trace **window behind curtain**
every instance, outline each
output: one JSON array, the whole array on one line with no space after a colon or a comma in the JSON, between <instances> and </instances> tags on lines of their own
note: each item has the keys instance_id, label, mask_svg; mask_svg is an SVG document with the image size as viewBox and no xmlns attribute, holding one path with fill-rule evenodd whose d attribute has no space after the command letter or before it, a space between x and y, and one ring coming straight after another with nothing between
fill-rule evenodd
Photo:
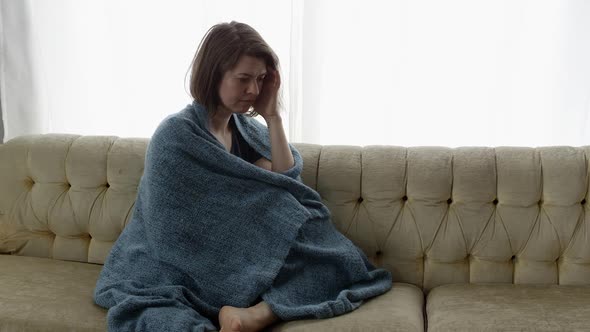
<instances>
[{"instance_id":1,"label":"window behind curtain","mask_svg":"<svg viewBox=\"0 0 590 332\"><path fill-rule=\"evenodd\" d=\"M323 144L386 144L406 146L427 145L459 146L468 145L492 146L505 145L590 145L590 18L590 0L549 1L501 0L489 1L447 0L338 1L334 0L248 1L224 0L128 1L108 0L0 1L1 24L7 41L1 60L12 61L0 78L5 81L2 102L6 138L29 133L61 132L88 135L149 136L165 116L179 110L190 102L185 75L200 40L209 27L218 22L235 20L250 23L276 51L281 61L285 111L283 117L290 141Z\"/></svg>"}]
</instances>

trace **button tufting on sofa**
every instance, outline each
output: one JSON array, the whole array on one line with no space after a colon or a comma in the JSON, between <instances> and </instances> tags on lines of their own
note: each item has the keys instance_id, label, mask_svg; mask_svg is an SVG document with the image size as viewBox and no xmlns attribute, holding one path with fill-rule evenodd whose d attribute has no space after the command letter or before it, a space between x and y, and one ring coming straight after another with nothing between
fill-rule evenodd
<instances>
[{"instance_id":1,"label":"button tufting on sofa","mask_svg":"<svg viewBox=\"0 0 590 332\"><path fill-rule=\"evenodd\" d=\"M331 212L334 225L378 265L392 271L394 284L391 292L370 302L347 316L319 322L293 322L293 328L327 324L327 329L347 317L357 330L363 330L367 317L382 319L382 328L396 321L391 313L400 312L399 324L407 323L406 314L413 317L414 327L399 330L422 331L425 324L432 331L495 329L495 324L515 324L523 321L511 304L520 300L520 309L530 315L529 325L501 325L505 330L523 330L531 324L547 324L555 330L585 330L579 326L590 326L590 252L586 233L590 226L590 219L585 213L588 189L586 160L590 157L590 147L492 148L395 147L391 146L339 147L294 143L304 160L301 178L305 184L316 189ZM0 145L0 233L14 226L30 239L6 246L0 241L0 280L0 309L0 326L11 315L20 313L23 326L30 323L28 309L40 299L60 299L47 306L48 317L76 317L51 323L68 330L65 325L88 321L99 330L105 331L105 311L92 304L92 292L100 267L123 229L132 216L149 140L97 136L53 135L18 137ZM22 302L15 302L15 290L26 289ZM71 300L76 290L88 298ZM535 295L531 302L521 295L523 291ZM289 322L283 331L291 330Z\"/></svg>"}]
</instances>

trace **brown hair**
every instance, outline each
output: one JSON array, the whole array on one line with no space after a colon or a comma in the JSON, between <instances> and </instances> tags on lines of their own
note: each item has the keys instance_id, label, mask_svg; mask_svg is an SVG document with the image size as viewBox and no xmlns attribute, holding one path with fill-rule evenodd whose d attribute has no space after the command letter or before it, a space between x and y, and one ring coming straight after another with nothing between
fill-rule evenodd
<instances>
[{"instance_id":1,"label":"brown hair","mask_svg":"<svg viewBox=\"0 0 590 332\"><path fill-rule=\"evenodd\" d=\"M244 23L233 22L217 24L210 28L201 41L191 64L190 91L192 97L210 112L215 112L221 101L219 95L219 87L224 73L234 67L242 55L250 56L262 59L269 68L279 71L279 62L277 56L256 30ZM255 111L249 111L246 115L253 116L258 115Z\"/></svg>"}]
</instances>

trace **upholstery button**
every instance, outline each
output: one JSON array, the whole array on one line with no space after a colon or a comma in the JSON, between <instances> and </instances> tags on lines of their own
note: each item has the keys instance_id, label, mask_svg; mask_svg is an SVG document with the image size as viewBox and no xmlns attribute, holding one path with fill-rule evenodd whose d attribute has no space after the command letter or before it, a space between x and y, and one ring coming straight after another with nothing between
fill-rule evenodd
<instances>
[{"instance_id":1,"label":"upholstery button","mask_svg":"<svg viewBox=\"0 0 590 332\"><path fill-rule=\"evenodd\" d=\"M453 202L451 198L450 198L447 200L447 204L451 204Z\"/></svg>"},{"instance_id":2,"label":"upholstery button","mask_svg":"<svg viewBox=\"0 0 590 332\"><path fill-rule=\"evenodd\" d=\"M358 201L358 203L364 202L362 201L364 200L363 197L359 197L357 201Z\"/></svg>"},{"instance_id":3,"label":"upholstery button","mask_svg":"<svg viewBox=\"0 0 590 332\"><path fill-rule=\"evenodd\" d=\"M497 203L499 202L497 198L493 200L493 204L495 205L499 204Z\"/></svg>"},{"instance_id":4,"label":"upholstery button","mask_svg":"<svg viewBox=\"0 0 590 332\"><path fill-rule=\"evenodd\" d=\"M581 202L582 205L586 204L586 199L583 199Z\"/></svg>"},{"instance_id":5,"label":"upholstery button","mask_svg":"<svg viewBox=\"0 0 590 332\"><path fill-rule=\"evenodd\" d=\"M403 196L402 199L403 201L407 201L408 199L408 197L407 196Z\"/></svg>"},{"instance_id":6,"label":"upholstery button","mask_svg":"<svg viewBox=\"0 0 590 332\"><path fill-rule=\"evenodd\" d=\"M379 256L382 255L382 251L378 250L375 254L375 256Z\"/></svg>"}]
</instances>

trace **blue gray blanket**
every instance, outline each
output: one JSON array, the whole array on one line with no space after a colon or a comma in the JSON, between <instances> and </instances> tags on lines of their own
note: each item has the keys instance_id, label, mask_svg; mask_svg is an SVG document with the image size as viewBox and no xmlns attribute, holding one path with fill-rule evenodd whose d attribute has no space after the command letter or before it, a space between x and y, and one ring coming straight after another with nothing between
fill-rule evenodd
<instances>
[{"instance_id":1,"label":"blue gray blanket","mask_svg":"<svg viewBox=\"0 0 590 332\"><path fill-rule=\"evenodd\" d=\"M266 301L277 316L284 320L333 317L354 310L366 299L382 294L391 287L391 274L385 270L374 268L361 251L333 227L328 210L317 192L303 184L299 178L303 163L300 153L291 146L296 165L284 173L271 172L249 163L227 152L222 144L208 131L207 111L196 102L180 112L170 116L161 123L149 143L144 169L132 218L114 245L105 263L96 286L94 297L96 304L108 309L108 326L110 331L208 331L218 329L218 313L222 306L248 307L262 300ZM264 157L271 160L270 142L267 128L254 119L234 113L235 124L245 140Z\"/></svg>"}]
</instances>

